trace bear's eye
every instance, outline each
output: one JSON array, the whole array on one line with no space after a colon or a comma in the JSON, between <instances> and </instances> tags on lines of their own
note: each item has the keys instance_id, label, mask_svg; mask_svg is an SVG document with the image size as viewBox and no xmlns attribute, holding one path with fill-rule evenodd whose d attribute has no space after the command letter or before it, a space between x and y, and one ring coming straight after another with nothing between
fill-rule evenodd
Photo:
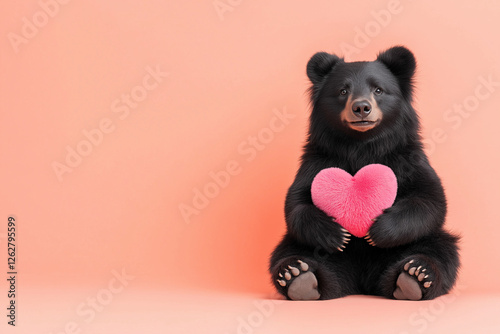
<instances>
[{"instance_id":1,"label":"bear's eye","mask_svg":"<svg viewBox=\"0 0 500 334\"><path fill-rule=\"evenodd\" d=\"M341 89L340 91L340 95L346 95L347 94L347 90L345 89Z\"/></svg>"},{"instance_id":2,"label":"bear's eye","mask_svg":"<svg viewBox=\"0 0 500 334\"><path fill-rule=\"evenodd\" d=\"M374 92L376 95L381 95L383 91L380 87L377 87Z\"/></svg>"}]
</instances>

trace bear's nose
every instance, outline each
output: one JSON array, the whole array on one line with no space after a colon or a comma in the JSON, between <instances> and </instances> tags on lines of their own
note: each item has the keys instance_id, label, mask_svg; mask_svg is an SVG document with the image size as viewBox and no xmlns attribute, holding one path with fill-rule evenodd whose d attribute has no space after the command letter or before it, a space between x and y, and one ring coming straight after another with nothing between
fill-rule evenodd
<instances>
[{"instance_id":1,"label":"bear's nose","mask_svg":"<svg viewBox=\"0 0 500 334\"><path fill-rule=\"evenodd\" d=\"M372 108L370 103L366 100L361 100L353 103L352 108L353 113L359 118L363 118L367 117L370 113Z\"/></svg>"}]
</instances>

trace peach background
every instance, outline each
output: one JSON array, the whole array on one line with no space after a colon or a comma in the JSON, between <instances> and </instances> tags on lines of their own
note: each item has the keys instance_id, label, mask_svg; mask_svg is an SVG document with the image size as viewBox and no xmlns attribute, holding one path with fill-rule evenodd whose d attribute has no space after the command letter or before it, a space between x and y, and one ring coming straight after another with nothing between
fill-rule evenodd
<instances>
[{"instance_id":1,"label":"peach background","mask_svg":"<svg viewBox=\"0 0 500 334\"><path fill-rule=\"evenodd\" d=\"M14 215L18 218L20 288L32 291L82 291L107 284L113 270L124 269L136 278L131 287L158 291L186 289L272 294L267 271L268 256L284 232L283 206L286 191L293 179L306 134L308 113L306 63L313 53L323 50L340 54L343 42L356 47L357 30L378 24L373 13L389 9L391 1L219 1L232 8L219 16L212 1L74 1L60 5L59 11L15 52L9 40L9 33L21 34L24 16L30 21L42 8L37 0L4 3L0 18L0 109L2 154L0 235L3 246L7 216ZM500 293L498 282L500 255L497 237L500 231L498 220L500 145L496 115L500 101L499 86L457 125L443 118L449 109L473 97L481 76L500 83L499 4L492 1L400 1L397 14L347 60L373 60L378 52L396 44L405 44L414 52L419 63L415 105L421 116L424 136L431 161L444 183L449 201L448 228L463 235L460 283L466 293ZM102 120L110 118L114 128L71 173L64 174L60 182L52 167L54 161L64 163L68 144L73 149L86 138L81 131L95 129ZM180 213L179 204L191 205L195 192L213 181L209 173L224 170L230 161L237 161L239 169L224 188L187 222ZM112 111L112 102L142 84L148 66L169 73L124 120ZM249 147L249 138L267 130L274 116L273 110L285 110L295 117L248 161L241 150ZM432 138L434 131L440 132L438 140Z\"/></svg>"}]
</instances>

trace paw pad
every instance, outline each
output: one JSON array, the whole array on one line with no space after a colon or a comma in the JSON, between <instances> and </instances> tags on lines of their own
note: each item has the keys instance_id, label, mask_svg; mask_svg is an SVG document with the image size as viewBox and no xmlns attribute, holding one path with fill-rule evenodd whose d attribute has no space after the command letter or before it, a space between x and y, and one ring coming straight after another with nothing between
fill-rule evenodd
<instances>
[{"instance_id":1,"label":"paw pad","mask_svg":"<svg viewBox=\"0 0 500 334\"><path fill-rule=\"evenodd\" d=\"M291 264L285 265L278 274L279 278L276 280L280 286L286 289L286 295L293 300L315 300L320 298L320 295L318 291L318 283L316 277L312 271L311 273L309 264L301 260L294 260Z\"/></svg>"},{"instance_id":2,"label":"paw pad","mask_svg":"<svg viewBox=\"0 0 500 334\"><path fill-rule=\"evenodd\" d=\"M417 255L414 257L409 259L403 266L402 270L397 278L395 290L393 292L394 298L402 300L419 300L424 299L427 292L432 285L435 278L434 274L429 263L424 256Z\"/></svg>"},{"instance_id":3,"label":"paw pad","mask_svg":"<svg viewBox=\"0 0 500 334\"><path fill-rule=\"evenodd\" d=\"M287 284L291 283L292 279L309 270L309 265L301 260L297 260L295 265L288 265L283 271L278 273L279 279L277 279L277 282L283 287L287 286Z\"/></svg>"},{"instance_id":4,"label":"paw pad","mask_svg":"<svg viewBox=\"0 0 500 334\"><path fill-rule=\"evenodd\" d=\"M414 258L404 265L403 269L406 272L411 276L415 278L421 283L423 287L427 289L431 286L433 281L431 280L429 272L426 267L424 269L425 264L421 264L417 262Z\"/></svg>"}]
</instances>

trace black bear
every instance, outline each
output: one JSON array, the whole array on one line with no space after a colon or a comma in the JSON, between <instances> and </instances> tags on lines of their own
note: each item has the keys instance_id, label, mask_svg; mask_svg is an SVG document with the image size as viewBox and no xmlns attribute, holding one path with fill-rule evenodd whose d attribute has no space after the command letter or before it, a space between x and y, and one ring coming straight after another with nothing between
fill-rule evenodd
<instances>
[{"instance_id":1,"label":"black bear","mask_svg":"<svg viewBox=\"0 0 500 334\"><path fill-rule=\"evenodd\" d=\"M432 299L448 292L455 283L459 266L458 238L443 229L447 204L441 181L431 166L423 150L419 130L419 119L412 105L413 78L416 67L414 55L405 47L397 46L380 53L375 61L359 62L347 62L335 55L323 52L316 53L307 63L307 74L312 84L310 91L312 107L308 135L298 172L287 194L285 205L287 232L271 255L270 271L275 288L288 299L300 300L331 299L354 294L376 295L394 299L421 300ZM312 203L311 184L317 173L326 168L335 167L341 168L353 175L360 169L368 164L381 164L390 167L396 176L398 189L394 204L377 217L364 238L355 237Z\"/></svg>"}]
</instances>

